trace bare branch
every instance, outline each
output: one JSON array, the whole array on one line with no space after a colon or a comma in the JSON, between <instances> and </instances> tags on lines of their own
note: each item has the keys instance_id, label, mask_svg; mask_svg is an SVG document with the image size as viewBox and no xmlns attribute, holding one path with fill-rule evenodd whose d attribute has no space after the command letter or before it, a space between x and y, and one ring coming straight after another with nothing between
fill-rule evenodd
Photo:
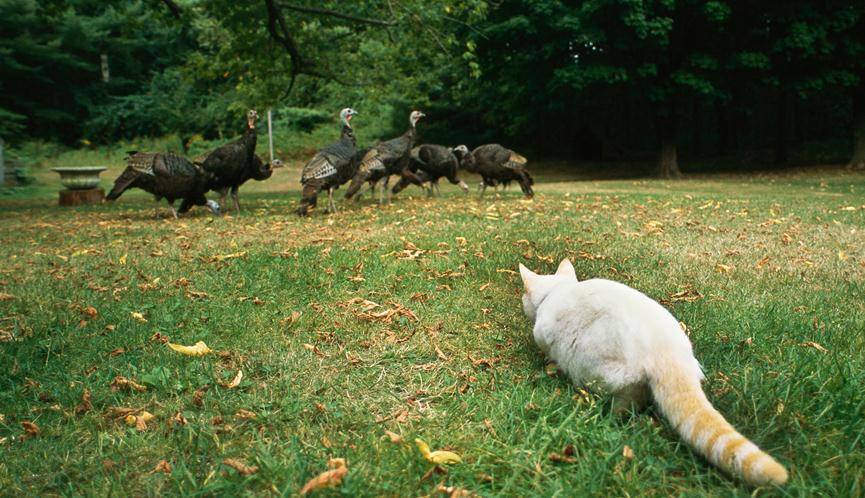
<instances>
[{"instance_id":1,"label":"bare branch","mask_svg":"<svg viewBox=\"0 0 865 498\"><path fill-rule=\"evenodd\" d=\"M285 3L280 3L280 6L286 9L309 14L327 16L368 24L383 26L392 26L397 23L394 21L388 21L352 15L329 9L314 7L299 6L297 5Z\"/></svg>"}]
</instances>

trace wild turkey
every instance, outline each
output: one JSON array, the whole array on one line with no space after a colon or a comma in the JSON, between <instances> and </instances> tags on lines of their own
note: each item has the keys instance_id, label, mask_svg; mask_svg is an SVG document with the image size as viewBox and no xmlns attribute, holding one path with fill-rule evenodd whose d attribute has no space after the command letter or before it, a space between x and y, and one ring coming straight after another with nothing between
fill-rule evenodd
<instances>
[{"instance_id":1,"label":"wild turkey","mask_svg":"<svg viewBox=\"0 0 865 498\"><path fill-rule=\"evenodd\" d=\"M428 195L432 195L439 191L438 182L441 177L447 178L450 183L457 185L467 193L469 189L465 183L456 177L460 162L459 158L468 153L468 149L463 145L453 148L432 144L423 144L412 149L410 153L411 161L409 168L421 181L430 183ZM404 177L393 188L392 192L396 194L408 186L411 182Z\"/></svg>"},{"instance_id":2,"label":"wild turkey","mask_svg":"<svg viewBox=\"0 0 865 498\"><path fill-rule=\"evenodd\" d=\"M261 163L256 163L255 151L257 140L255 122L258 117L256 110L249 110L247 114L247 128L240 138L217 148L196 160L204 170L212 174L214 179L210 186L212 190L220 192L223 198L230 189L235 209L239 212L240 208L238 193L239 186L251 178L256 178Z\"/></svg>"},{"instance_id":3,"label":"wild turkey","mask_svg":"<svg viewBox=\"0 0 865 498\"><path fill-rule=\"evenodd\" d=\"M340 139L318 151L304 167L301 175L302 195L297 214L303 216L308 214L309 209L316 206L318 193L324 190L328 190L328 211L332 213L337 212L333 199L333 191L352 178L357 170L359 161L356 155L356 141L350 121L358 113L351 108L345 108L340 111L340 118L343 124Z\"/></svg>"},{"instance_id":4,"label":"wild turkey","mask_svg":"<svg viewBox=\"0 0 865 498\"><path fill-rule=\"evenodd\" d=\"M379 199L379 203L384 203L384 192L387 188L390 175L399 174L411 183L421 186L423 182L412 172L408 168L410 160L410 153L416 137L416 122L426 114L415 110L410 113L409 119L410 125L407 131L401 136L378 144L369 150L362 159L357 171L352 180L345 197L349 199L355 195L364 183L369 182L375 183L382 179L384 180Z\"/></svg>"},{"instance_id":5,"label":"wild turkey","mask_svg":"<svg viewBox=\"0 0 865 498\"><path fill-rule=\"evenodd\" d=\"M118 198L122 193L131 188L139 188L153 194L157 202L164 197L168 202L175 219L178 215L173 206L176 199L183 199L178 212L185 213L194 205L207 205L213 214L220 214L219 204L214 201L206 199L205 195L213 178L210 174L183 157L172 153L147 153L131 152L127 159L127 167L115 181L114 186L108 195L107 200L112 201Z\"/></svg>"},{"instance_id":6,"label":"wild turkey","mask_svg":"<svg viewBox=\"0 0 865 498\"><path fill-rule=\"evenodd\" d=\"M268 179L272 176L274 169L283 167L284 165L281 160L275 159L270 162L266 163L257 155L253 157L252 167L245 168L236 185L231 187L219 187L216 180L212 186L216 192L220 195L219 200L220 206L224 203L226 196L231 192L236 208L239 212L239 203L237 197L237 192L239 187L251 179L258 181L263 181Z\"/></svg>"},{"instance_id":7,"label":"wild turkey","mask_svg":"<svg viewBox=\"0 0 865 498\"><path fill-rule=\"evenodd\" d=\"M483 180L481 184L481 196L483 196L487 186L492 186L513 180L517 181L526 197L533 198L533 191L531 187L534 183L533 179L526 169L527 159L523 156L498 144L487 144L478 147L462 159L461 166L467 171L479 174Z\"/></svg>"}]
</instances>

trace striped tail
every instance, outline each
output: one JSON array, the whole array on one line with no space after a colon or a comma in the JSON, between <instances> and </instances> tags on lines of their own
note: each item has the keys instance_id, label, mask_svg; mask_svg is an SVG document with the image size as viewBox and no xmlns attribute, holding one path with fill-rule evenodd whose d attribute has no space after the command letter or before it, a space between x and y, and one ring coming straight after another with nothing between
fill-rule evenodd
<instances>
[{"instance_id":1,"label":"striped tail","mask_svg":"<svg viewBox=\"0 0 865 498\"><path fill-rule=\"evenodd\" d=\"M650 379L650 385L656 402L671 425L688 444L712 463L729 474L743 479L751 485L784 485L789 477L784 467L735 430L710 403L697 380L674 374L666 374Z\"/></svg>"}]
</instances>

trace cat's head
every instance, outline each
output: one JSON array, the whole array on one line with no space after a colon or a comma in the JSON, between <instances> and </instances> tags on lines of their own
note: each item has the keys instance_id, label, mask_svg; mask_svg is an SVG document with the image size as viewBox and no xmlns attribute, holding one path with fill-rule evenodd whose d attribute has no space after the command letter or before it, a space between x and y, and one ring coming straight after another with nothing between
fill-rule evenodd
<instances>
[{"instance_id":1,"label":"cat's head","mask_svg":"<svg viewBox=\"0 0 865 498\"><path fill-rule=\"evenodd\" d=\"M534 322L537 309L550 292L559 285L577 281L575 270L572 264L567 258L561 261L555 274L551 275L540 275L533 272L520 263L519 268L524 286L524 293L522 297L523 308L524 312L529 319Z\"/></svg>"}]
</instances>

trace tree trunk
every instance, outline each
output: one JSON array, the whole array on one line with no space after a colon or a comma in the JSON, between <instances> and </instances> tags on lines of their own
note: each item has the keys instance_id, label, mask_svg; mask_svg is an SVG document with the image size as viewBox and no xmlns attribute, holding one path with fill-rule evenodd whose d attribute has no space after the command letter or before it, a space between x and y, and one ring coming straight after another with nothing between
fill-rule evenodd
<instances>
[{"instance_id":1,"label":"tree trunk","mask_svg":"<svg viewBox=\"0 0 865 498\"><path fill-rule=\"evenodd\" d=\"M668 178L681 177L682 175L678 165L677 156L677 147L675 137L669 136L665 136L662 140L659 158L659 176L662 178Z\"/></svg>"},{"instance_id":2,"label":"tree trunk","mask_svg":"<svg viewBox=\"0 0 865 498\"><path fill-rule=\"evenodd\" d=\"M852 157L849 163L849 167L855 169L865 169L865 96L862 95L862 92L858 92L854 97L854 120L853 124L854 128L853 133L854 145Z\"/></svg>"},{"instance_id":3,"label":"tree trunk","mask_svg":"<svg viewBox=\"0 0 865 498\"><path fill-rule=\"evenodd\" d=\"M703 115L701 103L699 99L695 97L693 105L693 124L692 147L693 157L698 158L702 155L703 149Z\"/></svg>"},{"instance_id":4,"label":"tree trunk","mask_svg":"<svg viewBox=\"0 0 865 498\"><path fill-rule=\"evenodd\" d=\"M788 161L788 142L787 137L789 108L788 95L786 89L780 89L777 111L775 153L774 164L778 167L785 166Z\"/></svg>"},{"instance_id":5,"label":"tree trunk","mask_svg":"<svg viewBox=\"0 0 865 498\"><path fill-rule=\"evenodd\" d=\"M661 178L666 178L681 177L682 174L678 164L677 153L677 135L678 127L676 107L675 102L667 103L667 107L661 110L658 117L660 142L660 152L658 162L658 173Z\"/></svg>"}]
</instances>

